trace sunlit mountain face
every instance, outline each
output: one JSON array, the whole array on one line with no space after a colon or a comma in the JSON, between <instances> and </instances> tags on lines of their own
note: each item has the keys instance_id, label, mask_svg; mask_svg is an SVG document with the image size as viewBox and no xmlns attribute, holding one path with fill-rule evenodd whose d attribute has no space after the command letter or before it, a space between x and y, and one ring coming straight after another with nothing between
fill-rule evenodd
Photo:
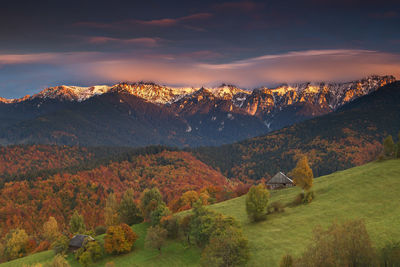
<instances>
[{"instance_id":1,"label":"sunlit mountain face","mask_svg":"<svg viewBox=\"0 0 400 267\"><path fill-rule=\"evenodd\" d=\"M218 145L233 142L267 133L304 120L329 113L358 98L372 93L382 86L395 82L394 76L371 76L361 80L343 83L314 83L286 84L273 88L260 87L251 91L238 88L232 85L224 85L214 88L175 88L149 83L121 83L111 86L98 85L89 87L63 86L50 87L36 94L18 99L2 99L0 103L0 126L2 130L0 136L2 144L21 144L38 143L68 145L122 145L139 146L158 144L164 144L176 146Z\"/></svg>"},{"instance_id":2,"label":"sunlit mountain face","mask_svg":"<svg viewBox=\"0 0 400 267\"><path fill-rule=\"evenodd\" d=\"M371 75L393 75L398 78L400 73L399 38L400 10L398 1L388 0L376 5L376 1L286 1L284 5L278 1L237 0L215 1L176 1L172 3L157 0L149 2L121 1L112 4L108 1L84 2L72 0L67 2L23 1L8 3L6 8L0 9L0 96L9 99L35 94L41 89L67 84L76 86L74 91L81 90L77 98L84 99L94 92L99 93L117 83L126 82L131 90L147 98L146 86L139 81L149 81L174 89L152 97L161 103L176 100L174 96L193 92L192 88L214 88L223 83L235 85L239 88L249 90L262 87L277 88L281 83L296 84L311 82L339 83L358 80ZM78 88L105 85L87 90Z\"/></svg>"}]
</instances>

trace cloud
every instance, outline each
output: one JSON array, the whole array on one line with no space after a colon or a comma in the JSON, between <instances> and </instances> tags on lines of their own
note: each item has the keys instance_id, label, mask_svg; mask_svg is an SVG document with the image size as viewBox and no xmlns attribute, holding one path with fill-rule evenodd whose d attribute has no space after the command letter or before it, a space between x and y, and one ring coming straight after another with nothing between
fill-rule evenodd
<instances>
[{"instance_id":1,"label":"cloud","mask_svg":"<svg viewBox=\"0 0 400 267\"><path fill-rule=\"evenodd\" d=\"M139 26L137 25L156 27L170 27L174 26L181 25L185 26L186 24L194 22L200 20L204 20L209 18L214 15L210 13L196 13L190 15L181 17L173 18L164 18L149 20L141 20L131 19L112 22L108 23L96 22L78 22L74 24L74 26L81 27L95 28L108 29L121 29L128 28L132 26Z\"/></svg>"},{"instance_id":2,"label":"cloud","mask_svg":"<svg viewBox=\"0 0 400 267\"><path fill-rule=\"evenodd\" d=\"M143 60L136 58L131 60L127 59L108 61L96 65L92 70L94 74L113 80L152 80L156 82L173 85L190 86L215 85L224 82L236 84L248 88L285 82L324 81L346 81L361 78L371 74L391 74L400 77L400 55L366 50L315 50L292 52L275 55L266 55L222 64L200 63L196 61L186 61L175 58L171 60Z\"/></svg>"},{"instance_id":3,"label":"cloud","mask_svg":"<svg viewBox=\"0 0 400 267\"><path fill-rule=\"evenodd\" d=\"M209 50L178 54L164 54L116 53L57 53L10 55L0 55L0 63L3 67L11 65L24 65L24 70L19 75L18 79L24 80L26 73L26 67L30 64L36 64L28 73L32 79L40 79L41 74L46 73L46 84L52 84L66 81L70 84L85 85L89 83L112 83L122 81L136 81L145 80L173 86L214 86L224 82L234 84L246 88L253 88L261 86L270 86L285 82L347 81L361 78L373 74L383 75L390 74L400 77L400 54L367 50L334 49L330 50L317 50L295 51L279 54L270 54L236 61L221 63L204 63L221 55ZM37 64L51 65L58 71L47 73ZM7 82L8 77L4 76L0 78L2 84ZM40 75L33 75L36 71Z\"/></svg>"},{"instance_id":4,"label":"cloud","mask_svg":"<svg viewBox=\"0 0 400 267\"><path fill-rule=\"evenodd\" d=\"M101 36L94 36L86 38L88 42L94 44L107 44L111 43L111 44L132 45L139 45L147 47L154 47L159 46L161 39L162 38L151 38L147 37L135 38L124 39L120 38L116 38Z\"/></svg>"},{"instance_id":5,"label":"cloud","mask_svg":"<svg viewBox=\"0 0 400 267\"><path fill-rule=\"evenodd\" d=\"M242 1L238 2L226 2L218 4L215 5L215 8L222 10L228 10L226 9L237 10L242 12L244 11L249 12L261 9L265 6L264 5L263 3L259 3L252 1Z\"/></svg>"}]
</instances>

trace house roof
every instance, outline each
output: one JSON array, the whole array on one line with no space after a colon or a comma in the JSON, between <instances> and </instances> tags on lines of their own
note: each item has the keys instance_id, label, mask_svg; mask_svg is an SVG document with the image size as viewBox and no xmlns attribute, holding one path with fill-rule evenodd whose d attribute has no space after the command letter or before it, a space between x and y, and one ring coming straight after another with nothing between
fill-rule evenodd
<instances>
[{"instance_id":1,"label":"house roof","mask_svg":"<svg viewBox=\"0 0 400 267\"><path fill-rule=\"evenodd\" d=\"M94 240L91 236L78 234L78 235L73 236L69 243L69 246L76 247L82 247L84 244L86 238L90 241L94 241Z\"/></svg>"},{"instance_id":2,"label":"house roof","mask_svg":"<svg viewBox=\"0 0 400 267\"><path fill-rule=\"evenodd\" d=\"M276 173L273 177L266 181L267 185L270 184L282 184L293 183L293 180L292 180L284 174L281 172Z\"/></svg>"}]
</instances>

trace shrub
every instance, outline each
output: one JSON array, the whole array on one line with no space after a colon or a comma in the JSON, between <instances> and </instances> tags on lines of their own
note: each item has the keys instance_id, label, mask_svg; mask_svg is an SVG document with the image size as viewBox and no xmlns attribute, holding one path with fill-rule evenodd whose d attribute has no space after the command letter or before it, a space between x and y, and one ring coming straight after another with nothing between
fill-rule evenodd
<instances>
[{"instance_id":1,"label":"shrub","mask_svg":"<svg viewBox=\"0 0 400 267\"><path fill-rule=\"evenodd\" d=\"M349 221L340 225L336 223L332 224L327 230L323 230L321 227L317 227L314 231L313 241L301 258L296 262L296 266L324 266L328 267L343 266L376 266L375 261L375 252L372 245L364 224L362 220L355 220L353 221Z\"/></svg>"},{"instance_id":2,"label":"shrub","mask_svg":"<svg viewBox=\"0 0 400 267\"><path fill-rule=\"evenodd\" d=\"M285 211L285 207L283 203L279 201L276 201L272 203L268 206L268 213L281 213Z\"/></svg>"},{"instance_id":3,"label":"shrub","mask_svg":"<svg viewBox=\"0 0 400 267\"><path fill-rule=\"evenodd\" d=\"M34 251L35 253L47 250L49 249L51 245L49 241L45 240L39 243L39 244Z\"/></svg>"},{"instance_id":4,"label":"shrub","mask_svg":"<svg viewBox=\"0 0 400 267\"><path fill-rule=\"evenodd\" d=\"M259 184L259 185L251 187L246 197L246 211L248 216L251 221L257 221L264 220L266 217L266 211L269 198L269 193L268 191L263 184Z\"/></svg>"},{"instance_id":5,"label":"shrub","mask_svg":"<svg viewBox=\"0 0 400 267\"><path fill-rule=\"evenodd\" d=\"M47 265L47 264L44 266L49 267L70 267L70 265L65 258L65 256L58 254L56 254L51 263Z\"/></svg>"},{"instance_id":6,"label":"shrub","mask_svg":"<svg viewBox=\"0 0 400 267\"><path fill-rule=\"evenodd\" d=\"M381 250L380 255L380 262L381 266L400 266L400 242L392 242L388 244Z\"/></svg>"},{"instance_id":7,"label":"shrub","mask_svg":"<svg viewBox=\"0 0 400 267\"><path fill-rule=\"evenodd\" d=\"M126 224L121 224L117 226L110 226L107 231L106 235L104 239L105 240L104 247L107 253L112 253L117 254L130 252L132 248L133 244L134 244L138 237L136 233Z\"/></svg>"},{"instance_id":8,"label":"shrub","mask_svg":"<svg viewBox=\"0 0 400 267\"><path fill-rule=\"evenodd\" d=\"M104 253L102 248L98 242L96 241L89 241L91 242L87 242L85 246L77 251L76 256L80 264L86 267L99 260L103 257Z\"/></svg>"},{"instance_id":9,"label":"shrub","mask_svg":"<svg viewBox=\"0 0 400 267\"><path fill-rule=\"evenodd\" d=\"M309 191L305 193L302 201L304 203L302 204L307 204L312 202L314 198L315 198L314 193L313 191Z\"/></svg>"},{"instance_id":10,"label":"shrub","mask_svg":"<svg viewBox=\"0 0 400 267\"><path fill-rule=\"evenodd\" d=\"M95 229L95 234L96 236L99 235L105 234L107 230L106 227L101 225L102 226L97 226Z\"/></svg>"},{"instance_id":11,"label":"shrub","mask_svg":"<svg viewBox=\"0 0 400 267\"><path fill-rule=\"evenodd\" d=\"M210 240L209 244L204 248L201 259L201 266L241 266L245 265L249 258L249 250L248 241L243 235L241 230L237 227L232 227L232 226L223 230L223 231L214 233Z\"/></svg>"},{"instance_id":12,"label":"shrub","mask_svg":"<svg viewBox=\"0 0 400 267\"><path fill-rule=\"evenodd\" d=\"M167 235L167 231L159 226L153 226L155 227L150 227L148 228L146 237L145 242L145 246L149 248L151 248L158 249L158 250L161 254L161 248L163 245L166 239Z\"/></svg>"},{"instance_id":13,"label":"shrub","mask_svg":"<svg viewBox=\"0 0 400 267\"><path fill-rule=\"evenodd\" d=\"M63 253L67 252L69 245L69 238L63 235L61 235L52 243L51 247L55 253L56 254Z\"/></svg>"},{"instance_id":14,"label":"shrub","mask_svg":"<svg viewBox=\"0 0 400 267\"><path fill-rule=\"evenodd\" d=\"M287 254L285 255L281 258L280 265L278 266L283 267L293 267L293 259L291 255Z\"/></svg>"}]
</instances>

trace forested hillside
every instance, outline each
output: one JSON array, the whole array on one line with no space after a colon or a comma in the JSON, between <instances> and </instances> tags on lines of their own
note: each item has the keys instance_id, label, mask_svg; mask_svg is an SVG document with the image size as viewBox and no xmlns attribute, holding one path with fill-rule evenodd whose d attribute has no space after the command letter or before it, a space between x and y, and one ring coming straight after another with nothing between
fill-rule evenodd
<instances>
[{"instance_id":1,"label":"forested hillside","mask_svg":"<svg viewBox=\"0 0 400 267\"><path fill-rule=\"evenodd\" d=\"M381 151L383 138L390 134L396 137L400 127L400 81L385 86L371 94L360 98L344 106L336 112L300 123L269 134L229 145L225 145L218 147L204 147L191 150L199 159L219 170L227 177L234 177L244 180L248 179L255 180L269 177L279 171L288 172L293 168L298 157L302 155L307 155L311 163L315 175L318 176L349 168L353 166L361 165L375 159Z\"/></svg>"}]
</instances>

